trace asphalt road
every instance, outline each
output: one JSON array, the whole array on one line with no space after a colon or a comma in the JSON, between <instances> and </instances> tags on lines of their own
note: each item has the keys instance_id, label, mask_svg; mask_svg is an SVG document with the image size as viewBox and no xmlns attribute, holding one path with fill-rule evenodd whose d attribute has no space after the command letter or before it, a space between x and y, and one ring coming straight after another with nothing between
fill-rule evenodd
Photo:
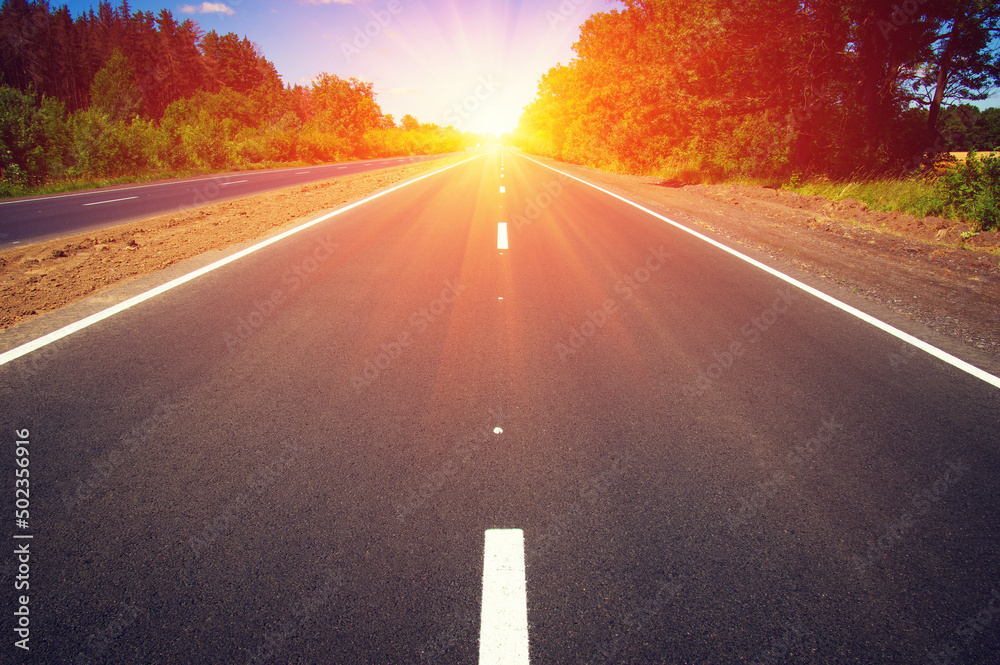
<instances>
[{"instance_id":1,"label":"asphalt road","mask_svg":"<svg viewBox=\"0 0 1000 665\"><path fill-rule=\"evenodd\" d=\"M4 663L476 663L478 657L486 530L522 529L531 663L995 663L1000 649L998 389L655 217L513 152L485 154L340 214L0 367L3 433L4 637ZM29 440L30 519L25 528L13 522L17 438ZM15 647L20 595L30 593L30 654ZM30 542L28 574L12 552ZM509 249L498 250L499 222L508 223ZM31 589L14 591L22 573Z\"/></svg>"},{"instance_id":2,"label":"asphalt road","mask_svg":"<svg viewBox=\"0 0 1000 665\"><path fill-rule=\"evenodd\" d=\"M107 227L153 216L307 183L410 163L439 159L441 154L359 161L314 166L240 172L53 195L0 201L0 248L9 247Z\"/></svg>"}]
</instances>

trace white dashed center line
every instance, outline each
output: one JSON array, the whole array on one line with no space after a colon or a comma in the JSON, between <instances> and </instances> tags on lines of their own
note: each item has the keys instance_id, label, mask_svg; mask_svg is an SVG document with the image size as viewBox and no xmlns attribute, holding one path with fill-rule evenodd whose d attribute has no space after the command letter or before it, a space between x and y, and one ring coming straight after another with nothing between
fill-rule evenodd
<instances>
[{"instance_id":1,"label":"white dashed center line","mask_svg":"<svg viewBox=\"0 0 1000 665\"><path fill-rule=\"evenodd\" d=\"M523 530L519 529L490 529L485 531L485 539L479 665L529 665L529 651Z\"/></svg>"},{"instance_id":2,"label":"white dashed center line","mask_svg":"<svg viewBox=\"0 0 1000 665\"><path fill-rule=\"evenodd\" d=\"M505 193L505 186L501 185L500 188L500 193L503 194Z\"/></svg>"},{"instance_id":3,"label":"white dashed center line","mask_svg":"<svg viewBox=\"0 0 1000 665\"><path fill-rule=\"evenodd\" d=\"M507 223L498 223L498 234L497 245L498 249L508 249Z\"/></svg>"},{"instance_id":4,"label":"white dashed center line","mask_svg":"<svg viewBox=\"0 0 1000 665\"><path fill-rule=\"evenodd\" d=\"M102 201L83 204L83 206L91 206L100 205L118 202L130 200L139 198L137 196L128 197L111 200Z\"/></svg>"},{"instance_id":5,"label":"white dashed center line","mask_svg":"<svg viewBox=\"0 0 1000 665\"><path fill-rule=\"evenodd\" d=\"M233 181L221 183L220 182L220 186L225 186L242 183L248 182L248 180L244 179L244 180Z\"/></svg>"}]
</instances>

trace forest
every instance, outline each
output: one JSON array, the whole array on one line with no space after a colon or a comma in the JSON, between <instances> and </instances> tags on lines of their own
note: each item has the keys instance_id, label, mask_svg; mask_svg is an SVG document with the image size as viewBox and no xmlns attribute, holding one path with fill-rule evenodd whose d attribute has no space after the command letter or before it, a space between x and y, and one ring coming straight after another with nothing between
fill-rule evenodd
<instances>
[{"instance_id":1,"label":"forest","mask_svg":"<svg viewBox=\"0 0 1000 665\"><path fill-rule=\"evenodd\" d=\"M314 163L373 157L454 152L481 141L480 137L405 117L398 121L380 110L372 84L323 72L308 86L284 84L275 68L253 42L232 33L203 32L193 20L176 21L171 12L133 12L126 0L114 8L108 1L77 17L64 6L52 9L46 1L4 0L0 12L0 196L19 196L48 181L198 172L299 162Z\"/></svg>"},{"instance_id":2,"label":"forest","mask_svg":"<svg viewBox=\"0 0 1000 665\"><path fill-rule=\"evenodd\" d=\"M814 177L835 179L898 176L916 171L943 152L1000 147L1000 109L980 110L967 102L985 99L1000 82L997 42L1000 4L988 0L623 0L624 8L595 14L583 25L570 63L552 68L539 84L537 96L522 116L513 141L529 151L572 162L632 173L656 174L696 182L749 178L772 182Z\"/></svg>"}]
</instances>

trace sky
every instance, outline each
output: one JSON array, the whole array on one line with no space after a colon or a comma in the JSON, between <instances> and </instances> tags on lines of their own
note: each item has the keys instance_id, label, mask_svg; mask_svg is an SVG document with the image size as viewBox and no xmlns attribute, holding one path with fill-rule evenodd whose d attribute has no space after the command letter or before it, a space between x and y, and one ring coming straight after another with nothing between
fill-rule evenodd
<instances>
[{"instance_id":1,"label":"sky","mask_svg":"<svg viewBox=\"0 0 1000 665\"><path fill-rule=\"evenodd\" d=\"M273 63L285 83L308 85L321 71L344 78L354 77L373 83L380 107L399 121L405 113L415 116L420 122L454 126L463 131L501 133L513 130L524 107L534 99L540 77L553 67L574 57L571 47L579 35L579 27L592 14L622 6L612 0L285 0L229 0L225 2L173 3L166 0L132 0L131 11L171 11L177 21L192 17L204 31L233 32L259 45L264 56ZM75 16L97 6L98 1L74 0L65 3Z\"/></svg>"},{"instance_id":2,"label":"sky","mask_svg":"<svg viewBox=\"0 0 1000 665\"><path fill-rule=\"evenodd\" d=\"M274 64L285 83L308 85L321 72L373 82L379 106L398 122L408 113L422 122L455 127L463 131L502 133L513 130L524 107L534 99L540 77L553 67L575 57L571 47L579 35L579 28L591 14L623 6L614 0L228 0L224 2L172 3L166 0L132 0L131 10L151 11L170 10L178 21L192 17L205 31L232 32L260 45L264 56ZM98 0L71 0L66 3L75 16L97 6ZM1000 105L1000 93L975 104L981 108Z\"/></svg>"}]
</instances>

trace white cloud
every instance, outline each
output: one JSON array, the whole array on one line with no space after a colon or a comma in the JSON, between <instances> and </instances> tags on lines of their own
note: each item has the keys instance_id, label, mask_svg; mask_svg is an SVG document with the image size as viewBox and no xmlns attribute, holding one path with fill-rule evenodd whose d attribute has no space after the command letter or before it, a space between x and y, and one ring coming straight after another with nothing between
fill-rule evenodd
<instances>
[{"instance_id":1,"label":"white cloud","mask_svg":"<svg viewBox=\"0 0 1000 665\"><path fill-rule=\"evenodd\" d=\"M300 0L299 4L306 5L316 5L339 4L348 5L359 4L359 0ZM365 0L361 0L363 3Z\"/></svg>"},{"instance_id":2,"label":"white cloud","mask_svg":"<svg viewBox=\"0 0 1000 665\"><path fill-rule=\"evenodd\" d=\"M236 12L224 3L218 3L204 2L199 5L183 5L180 9L181 12L187 14L215 14L232 15Z\"/></svg>"}]
</instances>

